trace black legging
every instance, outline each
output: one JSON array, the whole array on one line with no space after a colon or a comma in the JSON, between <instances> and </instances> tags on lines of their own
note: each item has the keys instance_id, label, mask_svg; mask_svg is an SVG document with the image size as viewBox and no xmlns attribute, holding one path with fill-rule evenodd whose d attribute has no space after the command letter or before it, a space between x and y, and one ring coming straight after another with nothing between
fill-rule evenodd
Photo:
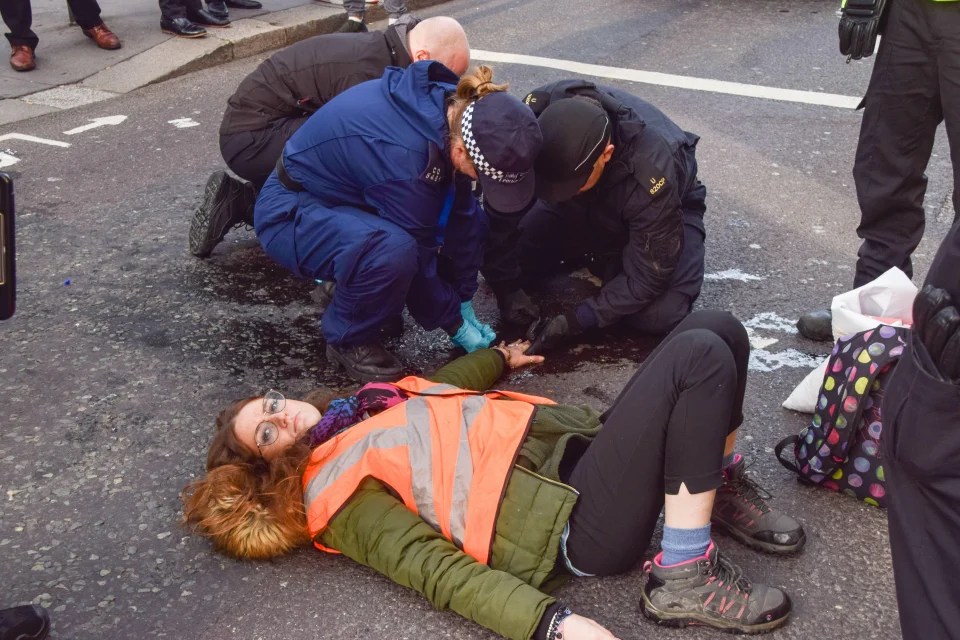
<instances>
[{"instance_id":1,"label":"black legging","mask_svg":"<svg viewBox=\"0 0 960 640\"><path fill-rule=\"evenodd\" d=\"M602 418L603 427L564 480L581 494L569 522L568 557L576 570L601 576L625 571L635 566L648 545L664 502L664 493L676 494L683 483L691 494L717 489L722 483L721 465L726 437L741 424L749 351L748 337L742 324L728 312L696 311L681 322L647 358Z\"/></svg>"}]
</instances>

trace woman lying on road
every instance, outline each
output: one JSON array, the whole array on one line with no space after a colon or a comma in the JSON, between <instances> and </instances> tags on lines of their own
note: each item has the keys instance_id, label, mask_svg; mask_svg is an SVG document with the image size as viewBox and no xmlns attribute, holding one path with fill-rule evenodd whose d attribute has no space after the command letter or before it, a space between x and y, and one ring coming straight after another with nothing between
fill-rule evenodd
<instances>
[{"instance_id":1,"label":"woman lying on road","mask_svg":"<svg viewBox=\"0 0 960 640\"><path fill-rule=\"evenodd\" d=\"M542 356L525 356L526 342L476 351L445 366L428 379L409 377L394 384L371 383L345 399L313 394L304 401L285 400L277 391L235 402L217 417L218 430L208 454L207 475L185 489L185 520L228 555L256 559L274 557L312 540L319 549L341 553L428 597L440 609L448 608L510 639L609 639L615 636L594 621L577 615L545 593L567 575L610 575L632 569L646 550L663 506L666 523L660 552L645 568L649 575L641 594L644 615L668 626L702 625L751 634L776 628L786 621L792 604L782 590L749 581L710 539L711 519L750 546L781 554L798 551L806 540L800 524L770 508L743 472L743 458L732 454L736 428L741 424L749 347L744 327L728 313L701 310L686 318L644 362L609 409L601 415L588 408L558 405L547 399L489 389L506 369L542 361Z\"/></svg>"}]
</instances>

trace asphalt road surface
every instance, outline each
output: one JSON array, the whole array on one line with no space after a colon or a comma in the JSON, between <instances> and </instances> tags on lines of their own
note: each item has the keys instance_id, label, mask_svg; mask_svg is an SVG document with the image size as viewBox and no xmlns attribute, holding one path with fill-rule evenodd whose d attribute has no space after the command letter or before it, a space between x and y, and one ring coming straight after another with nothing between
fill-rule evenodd
<instances>
[{"instance_id":1,"label":"asphalt road surface","mask_svg":"<svg viewBox=\"0 0 960 640\"><path fill-rule=\"evenodd\" d=\"M216 135L226 97L261 58L251 58L156 85L116 99L0 128L0 149L16 182L19 211L19 311L0 327L0 606L36 601L51 610L55 638L491 638L492 634L349 561L307 549L273 562L254 564L226 560L180 526L179 490L202 470L215 414L227 401L275 387L294 395L317 385L350 386L327 364L308 283L295 282L263 255L251 230L233 230L208 262L194 259L186 251L189 219L209 172L221 166ZM640 94L699 136L700 176L708 188L708 275L698 307L728 309L751 327L755 348L740 447L775 504L806 523L808 546L798 558L763 557L722 536L719 542L752 578L785 587L795 602L794 619L770 638L840 637L857 640L900 637L884 512L846 497L800 486L772 459L774 441L803 427L806 417L783 410L780 404L827 348L798 338L791 325L804 310L825 306L852 282L858 212L850 172L861 115L851 108L867 86L872 60L846 64L836 49L836 3L818 0L748 0L688 1L456 0L427 12L461 19L480 58L500 60L493 66L518 97L539 84L573 75L571 63L585 63L600 81ZM620 333L571 348L540 367L512 374L507 385L569 402L606 406L652 344ZM604 623L622 639L718 637L710 629L662 630L642 619L636 607L643 577L639 569L617 578L575 580L559 593L573 609ZM921 276L951 219L949 158L941 131L929 169L927 234L915 258ZM413 371L429 370L452 356L442 333L423 333L407 318L407 334L391 344ZM591 288L589 281L573 280L540 294L545 307L554 311ZM492 294L481 286L480 317L497 320ZM107 116L125 116L79 132L66 133ZM755 98L757 87L794 91Z\"/></svg>"}]
</instances>

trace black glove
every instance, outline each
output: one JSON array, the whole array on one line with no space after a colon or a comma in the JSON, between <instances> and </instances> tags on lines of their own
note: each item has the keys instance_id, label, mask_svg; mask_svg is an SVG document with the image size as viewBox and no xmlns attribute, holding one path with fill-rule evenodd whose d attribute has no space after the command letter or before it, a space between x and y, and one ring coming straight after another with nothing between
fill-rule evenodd
<instances>
[{"instance_id":1,"label":"black glove","mask_svg":"<svg viewBox=\"0 0 960 640\"><path fill-rule=\"evenodd\" d=\"M841 7L841 16L839 24L839 48L841 53L851 59L857 60L872 55L875 48L877 35L882 31L882 20L887 0L844 0Z\"/></svg>"},{"instance_id":2,"label":"black glove","mask_svg":"<svg viewBox=\"0 0 960 640\"><path fill-rule=\"evenodd\" d=\"M926 349L933 363L937 368L942 377L949 381L957 380L960 376L960 314L948 292L926 284L914 300L913 315L914 320L913 331Z\"/></svg>"},{"instance_id":3,"label":"black glove","mask_svg":"<svg viewBox=\"0 0 960 640\"><path fill-rule=\"evenodd\" d=\"M521 288L516 290L498 295L497 297L501 320L510 324L525 325L529 324L538 320L540 316L540 312L539 308Z\"/></svg>"},{"instance_id":4,"label":"black glove","mask_svg":"<svg viewBox=\"0 0 960 640\"><path fill-rule=\"evenodd\" d=\"M531 342L531 346L525 351L525 355L540 355L545 350L549 350L561 344L568 338L582 333L582 329L574 313L568 313L538 320L529 327L527 337Z\"/></svg>"}]
</instances>

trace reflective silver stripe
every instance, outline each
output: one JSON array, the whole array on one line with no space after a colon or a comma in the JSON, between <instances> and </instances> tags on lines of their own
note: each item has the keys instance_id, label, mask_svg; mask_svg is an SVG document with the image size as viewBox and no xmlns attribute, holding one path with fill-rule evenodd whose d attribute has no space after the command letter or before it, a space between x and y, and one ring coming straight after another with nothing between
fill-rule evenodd
<instances>
[{"instance_id":1,"label":"reflective silver stripe","mask_svg":"<svg viewBox=\"0 0 960 640\"><path fill-rule=\"evenodd\" d=\"M310 504L326 489L335 482L343 472L359 462L367 449L390 448L404 445L408 443L407 429L399 428L385 428L372 431L337 457L324 465L318 473L310 481L304 493L304 502L308 509Z\"/></svg>"},{"instance_id":2,"label":"reflective silver stripe","mask_svg":"<svg viewBox=\"0 0 960 640\"><path fill-rule=\"evenodd\" d=\"M464 391L464 390L449 384L443 383L439 383L418 393L425 395L438 395L447 391Z\"/></svg>"},{"instance_id":3,"label":"reflective silver stripe","mask_svg":"<svg viewBox=\"0 0 960 640\"><path fill-rule=\"evenodd\" d=\"M471 396L464 399L462 403L462 416L458 452L454 475L454 481L451 500L450 527L451 537L455 544L462 549L466 526L466 515L468 511L469 492L472 483L474 466L468 438L471 429L488 400L482 396Z\"/></svg>"},{"instance_id":4,"label":"reflective silver stripe","mask_svg":"<svg viewBox=\"0 0 960 640\"><path fill-rule=\"evenodd\" d=\"M406 431L408 435L408 454L411 466L413 498L417 506L420 517L439 530L439 524L434 503L432 468L431 423L430 413L426 398L413 398L406 401L408 419Z\"/></svg>"},{"instance_id":5,"label":"reflective silver stripe","mask_svg":"<svg viewBox=\"0 0 960 640\"><path fill-rule=\"evenodd\" d=\"M309 482L304 493L304 501L307 508L346 471L360 462L368 450L393 448L406 445L411 471L412 496L421 518L440 531L440 526L436 511L432 462L431 413L427 398L415 397L406 401L407 423L403 426L388 427L373 430L323 466ZM467 396L462 402L457 458L454 469L450 514L450 537L461 549L465 534L470 488L472 483L474 466L468 437L487 401L485 396ZM455 389L449 385L438 385L429 390L439 390L443 387Z\"/></svg>"}]
</instances>

